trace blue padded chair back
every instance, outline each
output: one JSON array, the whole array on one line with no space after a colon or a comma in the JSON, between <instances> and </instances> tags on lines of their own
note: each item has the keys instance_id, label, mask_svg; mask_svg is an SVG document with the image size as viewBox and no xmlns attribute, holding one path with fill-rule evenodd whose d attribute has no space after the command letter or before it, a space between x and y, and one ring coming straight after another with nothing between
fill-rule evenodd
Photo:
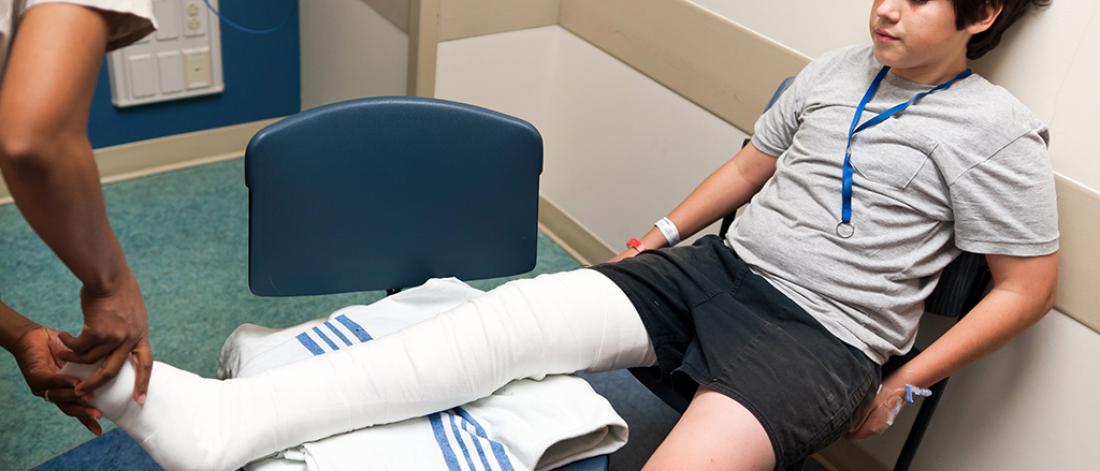
<instances>
[{"instance_id":1,"label":"blue padded chair back","mask_svg":"<svg viewBox=\"0 0 1100 471\"><path fill-rule=\"evenodd\" d=\"M328 105L294 115L260 130L247 146L245 180L249 190L249 286L256 295L289 296L400 288L418 285L433 277L453 276L467 280L519 274L533 269L536 254L538 181L542 166L542 138L536 129L525 121L479 107L441 100L410 97L387 97L355 100Z\"/></svg>"}]
</instances>

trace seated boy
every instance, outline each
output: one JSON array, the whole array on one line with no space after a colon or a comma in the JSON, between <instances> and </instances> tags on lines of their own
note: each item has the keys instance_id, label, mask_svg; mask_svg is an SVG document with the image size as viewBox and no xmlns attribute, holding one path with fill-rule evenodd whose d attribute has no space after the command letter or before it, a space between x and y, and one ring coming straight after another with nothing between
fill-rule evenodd
<instances>
[{"instance_id":1,"label":"seated boy","mask_svg":"<svg viewBox=\"0 0 1100 471\"><path fill-rule=\"evenodd\" d=\"M388 337L250 377L223 381L205 380L157 362L144 406L129 401L128 378L96 391L92 404L130 433L166 469L234 469L245 462L300 443L351 430L435 412L483 397L514 379L657 364L673 379L698 382L697 393L681 420L646 465L650 469L767 469L785 466L825 446L847 431L858 438L882 431L892 419L906 384L925 388L1007 341L1051 309L1054 297L1058 244L1053 177L1045 154L1047 129L1008 92L967 71L967 61L992 49L1006 29L1037 0L875 0L869 17L874 46L846 48L825 55L805 68L775 106L759 119L752 143L705 180L655 229L609 264L509 283L439 316ZM933 289L941 271L962 249L987 255L995 287L965 319L895 374L880 381L880 363L912 347L924 299ZM702 228L752 198L752 204L737 221L727 241L707 236L691 246L648 251Z\"/></svg>"}]
</instances>

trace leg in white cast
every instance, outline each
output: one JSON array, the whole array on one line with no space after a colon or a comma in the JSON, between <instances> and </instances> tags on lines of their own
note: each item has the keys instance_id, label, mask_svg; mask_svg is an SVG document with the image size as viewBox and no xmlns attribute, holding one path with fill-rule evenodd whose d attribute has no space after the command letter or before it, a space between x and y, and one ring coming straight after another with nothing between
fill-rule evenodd
<instances>
[{"instance_id":1,"label":"leg in white cast","mask_svg":"<svg viewBox=\"0 0 1100 471\"><path fill-rule=\"evenodd\" d=\"M455 309L402 331L352 348L334 352L248 378L223 381L207 380L160 363L155 365L146 405L138 406L127 398L132 379L121 377L97 392L93 403L129 433L166 469L234 469L253 459L305 442L368 426L398 421L459 405L488 395L511 380L586 370L602 370L654 364L655 356L638 314L620 289L605 277L588 269L511 282Z\"/></svg>"}]
</instances>

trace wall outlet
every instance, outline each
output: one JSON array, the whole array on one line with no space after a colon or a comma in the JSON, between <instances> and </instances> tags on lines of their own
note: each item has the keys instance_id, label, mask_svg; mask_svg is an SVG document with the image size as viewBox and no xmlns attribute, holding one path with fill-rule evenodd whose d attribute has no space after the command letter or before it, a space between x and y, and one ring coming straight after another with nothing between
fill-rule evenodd
<instances>
[{"instance_id":1,"label":"wall outlet","mask_svg":"<svg viewBox=\"0 0 1100 471\"><path fill-rule=\"evenodd\" d=\"M210 87L212 78L211 70L210 49L205 47L181 51L184 58L184 72L186 88L191 89Z\"/></svg>"}]
</instances>

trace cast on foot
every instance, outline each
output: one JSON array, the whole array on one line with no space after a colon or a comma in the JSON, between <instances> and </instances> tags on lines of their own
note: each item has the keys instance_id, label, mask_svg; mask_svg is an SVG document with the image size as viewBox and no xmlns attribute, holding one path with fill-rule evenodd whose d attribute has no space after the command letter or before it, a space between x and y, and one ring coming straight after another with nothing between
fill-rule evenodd
<instances>
[{"instance_id":1,"label":"cast on foot","mask_svg":"<svg viewBox=\"0 0 1100 471\"><path fill-rule=\"evenodd\" d=\"M234 390L233 382L206 379L163 363L155 361L145 405L138 404L131 397L135 369L127 363L116 378L94 392L91 403L109 419L125 431L152 456L155 461L168 471L237 469L254 457L246 455L254 446L241 447L241 444L271 442L263 438L264 430L249 430L246 435L233 435L243 431L238 421L247 416L239 406L242 398ZM69 363L64 369L65 373L80 377L88 376L97 366ZM261 398L250 398L251 402L262 401Z\"/></svg>"}]
</instances>

